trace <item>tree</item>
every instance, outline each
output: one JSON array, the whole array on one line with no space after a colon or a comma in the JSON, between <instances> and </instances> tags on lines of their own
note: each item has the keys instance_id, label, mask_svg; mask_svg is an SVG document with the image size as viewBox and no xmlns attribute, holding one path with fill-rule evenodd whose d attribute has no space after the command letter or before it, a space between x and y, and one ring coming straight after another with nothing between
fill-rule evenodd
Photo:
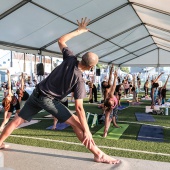
<instances>
[{"instance_id":1,"label":"tree","mask_svg":"<svg viewBox=\"0 0 170 170\"><path fill-rule=\"evenodd\" d=\"M130 72L128 67L120 67L120 70L124 72L129 73Z\"/></svg>"}]
</instances>

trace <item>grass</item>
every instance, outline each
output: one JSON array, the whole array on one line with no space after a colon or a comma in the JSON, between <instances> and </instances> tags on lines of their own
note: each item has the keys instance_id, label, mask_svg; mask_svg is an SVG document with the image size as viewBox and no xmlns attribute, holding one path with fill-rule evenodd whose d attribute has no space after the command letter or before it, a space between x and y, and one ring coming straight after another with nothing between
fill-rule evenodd
<instances>
[{"instance_id":1,"label":"grass","mask_svg":"<svg viewBox=\"0 0 170 170\"><path fill-rule=\"evenodd\" d=\"M170 120L170 116L166 116L154 115L156 122L149 122L149 124L164 126L163 130L164 136L164 142L152 142L138 141L136 140L141 126L135 117L135 112L145 112L145 106L151 103L148 101L144 101L142 105L138 106L131 106L126 109L122 110L118 115L118 123L121 122L128 122L129 126L120 138L119 140L101 139L95 138L95 141L98 146L100 146L103 151L110 155L124 157L141 159L168 162L170 162ZM81 145L71 127L69 127L62 131L56 131L46 130L47 127L53 124L53 119L44 119L44 116L48 115L48 112L42 111L35 116L34 119L39 118L39 119L43 118L39 123L33 125L18 129L12 132L12 136L8 137L6 141L7 142L26 145L35 146L65 150L68 150L82 152L89 152L85 147ZM102 110L97 107L97 104L89 104L85 98L84 103L84 108L86 112L90 112L100 114L102 113ZM100 124L90 129L93 134L99 130L104 124ZM72 143L63 143L59 141L74 142ZM0 115L1 121L3 117L3 111ZM162 155L158 154L150 154L154 152L155 153L163 153ZM170 93L168 93L166 98L170 98ZM70 106L70 109L73 110L75 106ZM145 151L150 153L143 153L140 151ZM141 122L144 124L148 124L148 122ZM101 99L101 94L97 96ZM144 95L140 92L140 96ZM120 148L117 150L113 149L115 148ZM168 156L163 155L164 154L169 154ZM130 150L124 150L128 148ZM104 148L109 147L111 148Z\"/></svg>"}]
</instances>

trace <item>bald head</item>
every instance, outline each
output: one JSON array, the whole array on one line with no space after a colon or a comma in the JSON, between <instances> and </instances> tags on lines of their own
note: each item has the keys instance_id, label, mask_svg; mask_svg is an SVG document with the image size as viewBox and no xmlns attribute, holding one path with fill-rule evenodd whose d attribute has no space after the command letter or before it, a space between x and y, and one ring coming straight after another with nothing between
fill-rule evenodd
<instances>
[{"instance_id":1,"label":"bald head","mask_svg":"<svg viewBox=\"0 0 170 170\"><path fill-rule=\"evenodd\" d=\"M85 53L82 57L82 59L83 65L90 66L95 66L98 62L98 57L95 53L89 52Z\"/></svg>"}]
</instances>

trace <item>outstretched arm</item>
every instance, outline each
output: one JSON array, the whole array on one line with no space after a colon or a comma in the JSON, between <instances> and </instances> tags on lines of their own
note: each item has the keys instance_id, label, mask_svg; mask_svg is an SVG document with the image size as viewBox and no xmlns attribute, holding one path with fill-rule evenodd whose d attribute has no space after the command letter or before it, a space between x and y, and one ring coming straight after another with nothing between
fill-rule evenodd
<instances>
[{"instance_id":1,"label":"outstretched arm","mask_svg":"<svg viewBox=\"0 0 170 170\"><path fill-rule=\"evenodd\" d=\"M80 23L77 19L78 27L78 29L74 31L64 35L58 39L58 44L60 48L60 49L62 53L62 49L66 47L67 47L66 42L74 37L79 35L81 34L89 31L86 27L90 21L88 18L88 21L86 17L84 18L82 18Z\"/></svg>"},{"instance_id":2,"label":"outstretched arm","mask_svg":"<svg viewBox=\"0 0 170 170\"><path fill-rule=\"evenodd\" d=\"M167 79L163 87L161 88L165 89L166 89L166 88L168 81L170 75L168 75Z\"/></svg>"},{"instance_id":3,"label":"outstretched arm","mask_svg":"<svg viewBox=\"0 0 170 170\"><path fill-rule=\"evenodd\" d=\"M21 77L21 88L17 90L19 90L18 96L18 100L20 103L23 96L24 86L24 77L22 72Z\"/></svg>"},{"instance_id":4,"label":"outstretched arm","mask_svg":"<svg viewBox=\"0 0 170 170\"><path fill-rule=\"evenodd\" d=\"M24 76L22 72L21 77L21 90L24 90Z\"/></svg>"},{"instance_id":5,"label":"outstretched arm","mask_svg":"<svg viewBox=\"0 0 170 170\"><path fill-rule=\"evenodd\" d=\"M111 85L112 75L114 65L112 64L111 68L110 69L109 77L108 81L108 85Z\"/></svg>"},{"instance_id":6,"label":"outstretched arm","mask_svg":"<svg viewBox=\"0 0 170 170\"><path fill-rule=\"evenodd\" d=\"M132 84L133 88L135 85L135 81L136 77L134 73L133 78Z\"/></svg>"},{"instance_id":7,"label":"outstretched arm","mask_svg":"<svg viewBox=\"0 0 170 170\"><path fill-rule=\"evenodd\" d=\"M163 73L164 75L163 71L160 75L159 74L155 80L153 80L153 83L157 82L159 78L160 78Z\"/></svg>"},{"instance_id":8,"label":"outstretched arm","mask_svg":"<svg viewBox=\"0 0 170 170\"><path fill-rule=\"evenodd\" d=\"M147 81L149 81L150 75L148 73Z\"/></svg>"},{"instance_id":9,"label":"outstretched arm","mask_svg":"<svg viewBox=\"0 0 170 170\"><path fill-rule=\"evenodd\" d=\"M7 70L8 84L7 82L8 86L8 94L12 95L11 86L11 79L9 70Z\"/></svg>"},{"instance_id":10,"label":"outstretched arm","mask_svg":"<svg viewBox=\"0 0 170 170\"><path fill-rule=\"evenodd\" d=\"M117 72L116 70L114 73L114 78L113 85L112 85L109 93L111 98L112 97L114 96L115 89L116 87L117 75L118 77Z\"/></svg>"}]
</instances>

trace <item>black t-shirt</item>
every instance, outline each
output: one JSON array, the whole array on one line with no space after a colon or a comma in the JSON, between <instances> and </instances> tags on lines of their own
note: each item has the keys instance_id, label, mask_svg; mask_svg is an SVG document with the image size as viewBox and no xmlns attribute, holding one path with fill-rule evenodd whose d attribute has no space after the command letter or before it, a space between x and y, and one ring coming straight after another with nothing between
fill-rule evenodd
<instances>
[{"instance_id":1,"label":"black t-shirt","mask_svg":"<svg viewBox=\"0 0 170 170\"><path fill-rule=\"evenodd\" d=\"M63 56L63 62L52 71L48 77L39 83L39 88L41 91L41 92L45 94L53 97L59 100L60 100L64 98L69 94L72 92L74 92L74 98L77 99L82 99L86 97L85 84L84 80L82 76L82 72L78 69L78 60L68 48L63 48L63 52L62 50Z\"/></svg>"}]
</instances>

